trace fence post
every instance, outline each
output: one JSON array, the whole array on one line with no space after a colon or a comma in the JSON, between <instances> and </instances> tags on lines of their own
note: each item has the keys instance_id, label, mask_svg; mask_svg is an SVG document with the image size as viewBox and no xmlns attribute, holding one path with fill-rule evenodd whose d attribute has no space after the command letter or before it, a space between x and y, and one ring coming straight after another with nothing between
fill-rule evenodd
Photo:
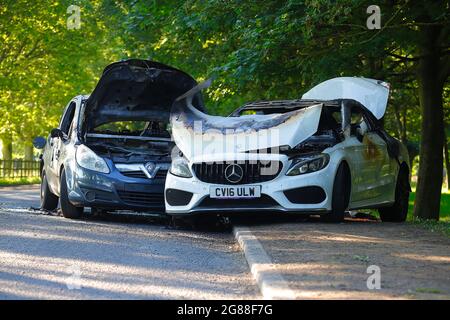
<instances>
[{"instance_id":1,"label":"fence post","mask_svg":"<svg viewBox=\"0 0 450 320\"><path fill-rule=\"evenodd\" d=\"M20 159L13 160L0 160L0 178L24 178L40 176L40 161L27 161Z\"/></svg>"}]
</instances>

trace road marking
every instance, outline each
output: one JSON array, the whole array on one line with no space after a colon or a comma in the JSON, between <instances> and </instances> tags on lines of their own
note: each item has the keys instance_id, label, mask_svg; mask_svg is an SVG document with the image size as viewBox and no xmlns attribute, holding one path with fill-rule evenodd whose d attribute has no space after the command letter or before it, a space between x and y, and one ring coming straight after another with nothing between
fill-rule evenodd
<instances>
[{"instance_id":1,"label":"road marking","mask_svg":"<svg viewBox=\"0 0 450 320\"><path fill-rule=\"evenodd\" d=\"M262 295L264 299L295 299L295 293L289 288L288 284L281 274L276 271L276 267L264 249L260 242L247 227L233 227L233 233L243 251L251 272L259 287Z\"/></svg>"}]
</instances>

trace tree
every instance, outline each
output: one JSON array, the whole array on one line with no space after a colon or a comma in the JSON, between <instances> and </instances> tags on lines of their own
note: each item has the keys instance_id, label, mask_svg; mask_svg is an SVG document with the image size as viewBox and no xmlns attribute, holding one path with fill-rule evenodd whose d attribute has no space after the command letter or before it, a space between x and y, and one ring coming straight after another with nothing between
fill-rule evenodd
<instances>
[{"instance_id":1,"label":"tree","mask_svg":"<svg viewBox=\"0 0 450 320\"><path fill-rule=\"evenodd\" d=\"M0 138L3 142L4 150L3 155L4 159L11 159L13 143L24 150L25 159L32 159L33 155L32 139L36 136L47 134L50 129L57 125L62 110L71 98L77 94L90 92L95 84L95 77L99 76L104 65L109 62L105 55L105 46L107 33L103 31L105 27L95 16L99 2L79 1L79 5L83 8L80 29L71 30L67 28L68 8L72 3L71 1L30 3L22 0L14 1L6 0L0 8L0 85L2 89L0 93Z\"/></svg>"}]
</instances>

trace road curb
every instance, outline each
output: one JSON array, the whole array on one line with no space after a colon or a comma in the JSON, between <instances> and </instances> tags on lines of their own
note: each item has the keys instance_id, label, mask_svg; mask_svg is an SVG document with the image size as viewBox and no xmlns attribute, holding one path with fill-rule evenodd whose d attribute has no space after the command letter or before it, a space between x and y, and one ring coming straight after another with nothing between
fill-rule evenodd
<instances>
[{"instance_id":1,"label":"road curb","mask_svg":"<svg viewBox=\"0 0 450 320\"><path fill-rule=\"evenodd\" d=\"M276 271L276 267L257 238L252 233L248 227L236 226L233 229L233 233L241 248L247 261L251 272L259 287L261 293L264 299L295 299L295 293L289 287L282 275Z\"/></svg>"}]
</instances>

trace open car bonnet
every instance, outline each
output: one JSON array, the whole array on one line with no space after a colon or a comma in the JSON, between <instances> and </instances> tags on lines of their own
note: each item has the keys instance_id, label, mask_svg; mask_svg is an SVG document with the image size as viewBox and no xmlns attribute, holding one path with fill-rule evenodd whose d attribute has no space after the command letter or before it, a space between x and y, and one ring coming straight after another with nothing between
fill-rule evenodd
<instances>
[{"instance_id":1,"label":"open car bonnet","mask_svg":"<svg viewBox=\"0 0 450 320\"><path fill-rule=\"evenodd\" d=\"M357 101L364 105L379 121L384 115L386 110L389 93L389 84L379 80L365 78L349 77L338 77L326 81L319 84L304 94L303 94L302 99L324 100L347 99L352 99Z\"/></svg>"},{"instance_id":2,"label":"open car bonnet","mask_svg":"<svg viewBox=\"0 0 450 320\"><path fill-rule=\"evenodd\" d=\"M190 76L182 71L163 64L147 60L132 59L114 63L106 67L96 87L87 100L84 113L85 129L89 131L104 123L116 121L151 120L164 120L168 121L172 104L177 97L197 85L196 81ZM194 100L196 107L202 110L203 106L200 93L197 93Z\"/></svg>"},{"instance_id":3,"label":"open car bonnet","mask_svg":"<svg viewBox=\"0 0 450 320\"><path fill-rule=\"evenodd\" d=\"M318 104L305 108L281 114L261 115L246 115L238 117L225 117L208 115L195 108L192 104L192 95L208 85L201 84L175 101L170 118L173 138L177 146L187 159L190 159L217 154L231 154L256 151L283 146L294 147L312 135L317 131L322 108L322 104Z\"/></svg>"}]
</instances>

